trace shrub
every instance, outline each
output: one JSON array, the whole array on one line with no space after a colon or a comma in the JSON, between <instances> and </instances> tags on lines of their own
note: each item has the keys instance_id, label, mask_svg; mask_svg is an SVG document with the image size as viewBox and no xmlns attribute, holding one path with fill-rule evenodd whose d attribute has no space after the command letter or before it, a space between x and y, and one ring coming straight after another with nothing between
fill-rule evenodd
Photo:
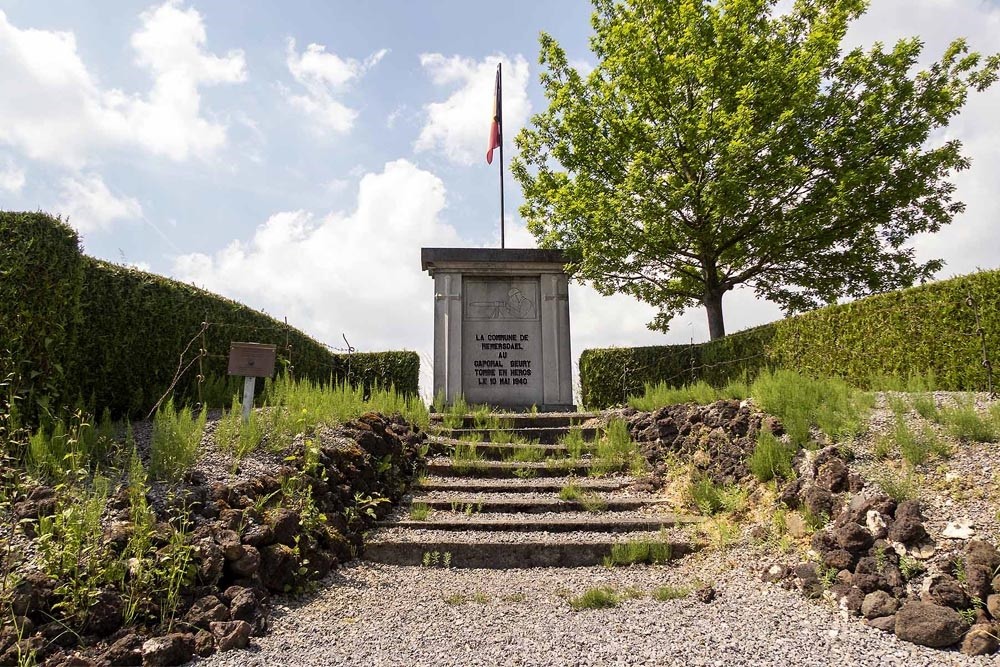
<instances>
[{"instance_id":1,"label":"shrub","mask_svg":"<svg viewBox=\"0 0 1000 667\"><path fill-rule=\"evenodd\" d=\"M0 212L0 381L10 376L11 384L0 395L0 403L12 395L19 398L21 418L28 423L35 423L39 415L76 396L70 390L68 371L73 359L81 317L81 296L84 262L75 231L59 219L40 213Z\"/></svg>"},{"instance_id":2,"label":"shrub","mask_svg":"<svg viewBox=\"0 0 1000 667\"><path fill-rule=\"evenodd\" d=\"M681 386L701 380L718 387L740 376L752 378L765 368L793 370L809 376L837 376L858 387L914 391L945 390L983 390L987 382L982 363L982 341L976 333L980 326L985 333L987 350L1000 350L1000 302L994 297L1000 290L1000 269L960 277L828 307L696 345L598 349L584 350L579 361L583 405L600 408L626 402L629 396L642 395L644 385ZM966 303L971 292L974 308Z\"/></svg>"},{"instance_id":3,"label":"shrub","mask_svg":"<svg viewBox=\"0 0 1000 667\"><path fill-rule=\"evenodd\" d=\"M179 354L191 342L184 364L196 357L201 348L209 355L180 378L173 395L178 405L200 401L210 405L226 405L233 394L232 381L226 378L226 357L232 340L251 340L278 346L278 368L294 372L295 377L360 386L366 393L391 386L404 395L418 394L419 358L414 352L332 354L326 347L296 329L241 304L176 281L81 255L76 233L62 222L43 213L0 213L0 381L12 376L7 391L19 396L24 420L36 424L40 404L60 409L82 395L92 413L108 407L114 416L145 416L171 384L178 369ZM199 388L197 378L200 369L206 379ZM209 325L203 336L196 336L206 321Z\"/></svg>"}]
</instances>

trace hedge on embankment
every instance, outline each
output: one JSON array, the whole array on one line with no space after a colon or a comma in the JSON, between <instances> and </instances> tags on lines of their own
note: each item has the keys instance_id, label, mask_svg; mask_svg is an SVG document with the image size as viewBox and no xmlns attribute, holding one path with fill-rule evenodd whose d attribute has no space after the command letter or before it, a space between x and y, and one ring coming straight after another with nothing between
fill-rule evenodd
<instances>
[{"instance_id":1,"label":"hedge on embankment","mask_svg":"<svg viewBox=\"0 0 1000 667\"><path fill-rule=\"evenodd\" d=\"M172 384L183 352L190 342L184 365L206 350L200 361L190 366L172 392L178 402L198 401L198 371L208 380L225 377L230 342L241 341L276 344L279 370L291 370L298 378L394 388L411 396L418 392L419 358L415 352L391 352L338 354L296 329L241 304L200 289L156 275L82 256L74 230L46 214L0 213L0 315L0 350L9 350L0 360L0 380L16 372L20 386L30 388L34 397L49 396L62 405L75 404L79 397L90 409L109 409L116 415L143 416Z\"/></svg>"},{"instance_id":2,"label":"hedge on embankment","mask_svg":"<svg viewBox=\"0 0 1000 667\"><path fill-rule=\"evenodd\" d=\"M718 386L732 379L755 375L762 367L785 368L813 375L838 376L862 388L880 384L886 377L901 378L921 376L939 390L984 390L987 386L987 372L982 362L984 345L987 357L1000 372L1000 270L981 272L823 308L701 344L584 350L579 363L583 403L590 407L603 407L624 402L630 395L641 393L645 385L660 382L676 385L702 380Z\"/></svg>"}]
</instances>

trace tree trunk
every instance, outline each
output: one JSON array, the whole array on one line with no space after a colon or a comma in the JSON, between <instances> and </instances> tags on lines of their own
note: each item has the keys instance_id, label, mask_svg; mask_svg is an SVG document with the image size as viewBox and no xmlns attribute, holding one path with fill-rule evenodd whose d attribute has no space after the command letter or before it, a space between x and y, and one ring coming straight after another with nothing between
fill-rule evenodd
<instances>
[{"instance_id":1,"label":"tree trunk","mask_svg":"<svg viewBox=\"0 0 1000 667\"><path fill-rule=\"evenodd\" d=\"M725 331L724 318L722 306L722 301L724 292L720 292L713 294L707 294L704 299L704 303L708 317L710 340L715 340L725 336Z\"/></svg>"}]
</instances>

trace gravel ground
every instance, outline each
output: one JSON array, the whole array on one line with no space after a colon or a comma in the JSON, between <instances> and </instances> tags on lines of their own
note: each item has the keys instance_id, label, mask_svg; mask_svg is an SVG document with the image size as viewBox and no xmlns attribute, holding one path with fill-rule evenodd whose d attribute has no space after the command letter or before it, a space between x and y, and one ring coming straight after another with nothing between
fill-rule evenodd
<instances>
[{"instance_id":1,"label":"gravel ground","mask_svg":"<svg viewBox=\"0 0 1000 667\"><path fill-rule=\"evenodd\" d=\"M340 570L323 582L319 594L278 607L269 636L255 639L248 650L220 654L199 663L207 666L323 665L823 665L863 666L1000 665L1000 658L969 658L953 651L937 651L905 643L794 593L760 581L750 567L755 555L745 550L694 555L673 566L512 570L452 570L355 564ZM644 594L613 609L573 611L566 599L598 586L609 586L622 593L633 588ZM690 598L657 602L648 593L662 585L691 586L697 579L714 585L717 599L706 604Z\"/></svg>"}]
</instances>

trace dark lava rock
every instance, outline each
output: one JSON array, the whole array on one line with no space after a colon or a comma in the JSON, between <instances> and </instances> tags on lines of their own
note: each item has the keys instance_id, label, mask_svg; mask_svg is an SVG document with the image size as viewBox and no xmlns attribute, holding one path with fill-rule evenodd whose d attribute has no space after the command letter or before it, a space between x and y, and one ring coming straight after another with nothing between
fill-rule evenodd
<instances>
[{"instance_id":1,"label":"dark lava rock","mask_svg":"<svg viewBox=\"0 0 1000 667\"><path fill-rule=\"evenodd\" d=\"M101 637L108 636L120 628L123 622L123 600L118 593L108 590L98 592L88 611L86 628L89 632Z\"/></svg>"},{"instance_id":2,"label":"dark lava rock","mask_svg":"<svg viewBox=\"0 0 1000 667\"><path fill-rule=\"evenodd\" d=\"M943 606L958 610L962 610L967 608L971 605L969 599L959 582L951 576L946 574L942 574L935 577L930 583L928 591L929 599L924 601L933 602Z\"/></svg>"},{"instance_id":3,"label":"dark lava rock","mask_svg":"<svg viewBox=\"0 0 1000 667\"><path fill-rule=\"evenodd\" d=\"M801 504L811 513L816 517L820 517L824 516L828 518L832 516L833 504L834 500L830 491L821 487L813 485L806 488L800 493Z\"/></svg>"},{"instance_id":4,"label":"dark lava rock","mask_svg":"<svg viewBox=\"0 0 1000 667\"><path fill-rule=\"evenodd\" d=\"M895 618L895 633L901 639L917 644L935 648L944 648L956 644L962 637L967 627L961 616L955 610L928 602L908 601L898 611Z\"/></svg>"},{"instance_id":5,"label":"dark lava rock","mask_svg":"<svg viewBox=\"0 0 1000 667\"><path fill-rule=\"evenodd\" d=\"M847 523L834 529L833 534L839 546L853 554L857 555L865 552L872 546L874 539L870 532L866 529L855 523Z\"/></svg>"},{"instance_id":6,"label":"dark lava rock","mask_svg":"<svg viewBox=\"0 0 1000 667\"><path fill-rule=\"evenodd\" d=\"M865 622L868 626L890 633L895 633L895 614L887 616L870 619Z\"/></svg>"},{"instance_id":7,"label":"dark lava rock","mask_svg":"<svg viewBox=\"0 0 1000 667\"><path fill-rule=\"evenodd\" d=\"M826 553L823 557L823 562L826 567L838 570L851 570L854 564L854 557L849 551L842 549L838 549Z\"/></svg>"},{"instance_id":8,"label":"dark lava rock","mask_svg":"<svg viewBox=\"0 0 1000 667\"><path fill-rule=\"evenodd\" d=\"M992 579L1000 567L1000 552L991 544L978 540L970 540L966 548L964 563L966 578L966 585L970 595L985 601L992 591Z\"/></svg>"},{"instance_id":9,"label":"dark lava rock","mask_svg":"<svg viewBox=\"0 0 1000 667\"><path fill-rule=\"evenodd\" d=\"M296 542L296 538L301 532L299 515L297 512L284 508L279 508L271 516L270 524L273 534L273 541L293 548Z\"/></svg>"},{"instance_id":10,"label":"dark lava rock","mask_svg":"<svg viewBox=\"0 0 1000 667\"><path fill-rule=\"evenodd\" d=\"M183 633L174 633L163 636L151 638L145 641L142 646L142 666L147 667L164 667L180 665L187 662L193 657L195 649L195 640L193 634Z\"/></svg>"},{"instance_id":11,"label":"dark lava rock","mask_svg":"<svg viewBox=\"0 0 1000 667\"><path fill-rule=\"evenodd\" d=\"M261 553L261 566L259 572L261 580L268 589L279 592L290 590L294 582L298 567L296 556L291 548L283 544L276 544L265 546Z\"/></svg>"},{"instance_id":12,"label":"dark lava rock","mask_svg":"<svg viewBox=\"0 0 1000 667\"><path fill-rule=\"evenodd\" d=\"M260 568L261 560L260 554L256 548L249 545L244 545L244 556L238 560L230 562L228 566L237 576L249 578L256 574Z\"/></svg>"},{"instance_id":13,"label":"dark lava rock","mask_svg":"<svg viewBox=\"0 0 1000 667\"><path fill-rule=\"evenodd\" d=\"M215 642L213 634L206 630L199 630L195 635L195 653L200 657L207 657L211 655L215 652Z\"/></svg>"},{"instance_id":14,"label":"dark lava rock","mask_svg":"<svg viewBox=\"0 0 1000 667\"><path fill-rule=\"evenodd\" d=\"M892 541L910 545L923 539L928 536L921 520L908 515L901 518L897 518L891 525L888 532L888 539Z\"/></svg>"},{"instance_id":15,"label":"dark lava rock","mask_svg":"<svg viewBox=\"0 0 1000 667\"><path fill-rule=\"evenodd\" d=\"M838 458L833 458L820 465L815 480L815 484L834 493L842 492L847 490L848 480L848 473L846 465Z\"/></svg>"},{"instance_id":16,"label":"dark lava rock","mask_svg":"<svg viewBox=\"0 0 1000 667\"><path fill-rule=\"evenodd\" d=\"M214 595L208 595L195 601L184 617L184 621L195 627L203 629L207 629L210 623L217 621L226 621L230 620L230 614L229 610L221 600Z\"/></svg>"},{"instance_id":17,"label":"dark lava rock","mask_svg":"<svg viewBox=\"0 0 1000 667\"><path fill-rule=\"evenodd\" d=\"M128 633L116 640L100 657L109 663L114 666L137 665L142 664L142 650L144 638L138 634Z\"/></svg>"},{"instance_id":18,"label":"dark lava rock","mask_svg":"<svg viewBox=\"0 0 1000 667\"><path fill-rule=\"evenodd\" d=\"M895 614L899 606L898 601L886 592L880 590L869 593L865 597L861 609L862 615L867 619L872 619L882 617L891 616Z\"/></svg>"},{"instance_id":19,"label":"dark lava rock","mask_svg":"<svg viewBox=\"0 0 1000 667\"><path fill-rule=\"evenodd\" d=\"M977 623L970 628L965 637L961 645L960 649L962 653L971 656L988 655L995 653L1000 647L1000 642L998 642L998 636L1000 636L1000 627L995 624L981 623Z\"/></svg>"},{"instance_id":20,"label":"dark lava rock","mask_svg":"<svg viewBox=\"0 0 1000 667\"><path fill-rule=\"evenodd\" d=\"M220 622L215 622L211 624L211 632L215 638L217 647L219 651L227 651L235 649L245 648L248 644L252 629L249 624L241 620L236 621Z\"/></svg>"}]
</instances>

